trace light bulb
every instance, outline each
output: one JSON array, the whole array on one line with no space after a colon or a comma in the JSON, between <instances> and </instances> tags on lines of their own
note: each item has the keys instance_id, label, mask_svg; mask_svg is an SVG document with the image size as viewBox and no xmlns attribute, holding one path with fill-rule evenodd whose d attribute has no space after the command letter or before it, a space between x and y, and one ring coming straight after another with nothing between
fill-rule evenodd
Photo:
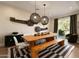
<instances>
[{"instance_id":1,"label":"light bulb","mask_svg":"<svg viewBox=\"0 0 79 59\"><path fill-rule=\"evenodd\" d=\"M43 20L45 21L45 17Z\"/></svg>"},{"instance_id":2,"label":"light bulb","mask_svg":"<svg viewBox=\"0 0 79 59\"><path fill-rule=\"evenodd\" d=\"M35 19L38 17L34 16Z\"/></svg>"}]
</instances>

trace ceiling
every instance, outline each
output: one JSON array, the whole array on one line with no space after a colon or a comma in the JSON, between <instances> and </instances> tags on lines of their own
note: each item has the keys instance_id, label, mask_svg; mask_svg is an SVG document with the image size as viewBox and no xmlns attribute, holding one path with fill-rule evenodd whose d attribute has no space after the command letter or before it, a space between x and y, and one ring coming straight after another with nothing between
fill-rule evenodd
<instances>
[{"instance_id":1,"label":"ceiling","mask_svg":"<svg viewBox=\"0 0 79 59\"><path fill-rule=\"evenodd\" d=\"M40 9L36 11L38 12L36 13L38 13L42 16L44 12L43 11L44 8L43 7L44 2L46 4L46 8L44 9L46 9L45 14L49 17L55 17L63 15L74 12L79 10L79 2L77 1L37 1L36 4L37 9ZM33 1L1 1L0 3L6 4L11 6L15 7L28 11L28 12L33 13L34 12L35 2Z\"/></svg>"}]
</instances>

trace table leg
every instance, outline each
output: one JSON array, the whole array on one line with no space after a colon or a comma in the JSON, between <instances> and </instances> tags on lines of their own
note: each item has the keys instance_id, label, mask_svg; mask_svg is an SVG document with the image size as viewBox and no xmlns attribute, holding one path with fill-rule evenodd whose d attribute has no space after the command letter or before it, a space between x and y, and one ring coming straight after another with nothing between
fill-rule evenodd
<instances>
[{"instance_id":1,"label":"table leg","mask_svg":"<svg viewBox=\"0 0 79 59\"><path fill-rule=\"evenodd\" d=\"M64 45L64 40L63 40L58 43L58 44L62 46Z\"/></svg>"},{"instance_id":2,"label":"table leg","mask_svg":"<svg viewBox=\"0 0 79 59\"><path fill-rule=\"evenodd\" d=\"M32 50L31 53L32 58L38 58L38 53Z\"/></svg>"}]
</instances>

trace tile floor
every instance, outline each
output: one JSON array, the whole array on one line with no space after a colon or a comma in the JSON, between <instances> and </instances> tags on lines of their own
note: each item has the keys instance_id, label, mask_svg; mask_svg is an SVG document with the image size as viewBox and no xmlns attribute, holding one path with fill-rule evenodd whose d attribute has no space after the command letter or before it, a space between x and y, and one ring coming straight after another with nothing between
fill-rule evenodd
<instances>
[{"instance_id":1,"label":"tile floor","mask_svg":"<svg viewBox=\"0 0 79 59\"><path fill-rule=\"evenodd\" d=\"M79 58L79 43L73 45L76 47L74 49L71 53L68 58Z\"/></svg>"}]
</instances>

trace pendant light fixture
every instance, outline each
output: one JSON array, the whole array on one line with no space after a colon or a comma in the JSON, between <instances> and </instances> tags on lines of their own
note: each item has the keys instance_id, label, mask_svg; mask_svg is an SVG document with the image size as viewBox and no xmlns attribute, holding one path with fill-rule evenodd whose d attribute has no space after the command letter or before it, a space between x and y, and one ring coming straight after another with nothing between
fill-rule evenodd
<instances>
[{"instance_id":1,"label":"pendant light fixture","mask_svg":"<svg viewBox=\"0 0 79 59\"><path fill-rule=\"evenodd\" d=\"M44 8L44 16L42 16L41 21L42 25L47 25L49 21L49 19L46 15L45 17L45 8L46 4L43 4Z\"/></svg>"},{"instance_id":2,"label":"pendant light fixture","mask_svg":"<svg viewBox=\"0 0 79 59\"><path fill-rule=\"evenodd\" d=\"M37 12L36 14L36 0L35 2L35 13L32 13L30 17L31 22L35 24L38 24L40 21L40 16Z\"/></svg>"}]
</instances>

